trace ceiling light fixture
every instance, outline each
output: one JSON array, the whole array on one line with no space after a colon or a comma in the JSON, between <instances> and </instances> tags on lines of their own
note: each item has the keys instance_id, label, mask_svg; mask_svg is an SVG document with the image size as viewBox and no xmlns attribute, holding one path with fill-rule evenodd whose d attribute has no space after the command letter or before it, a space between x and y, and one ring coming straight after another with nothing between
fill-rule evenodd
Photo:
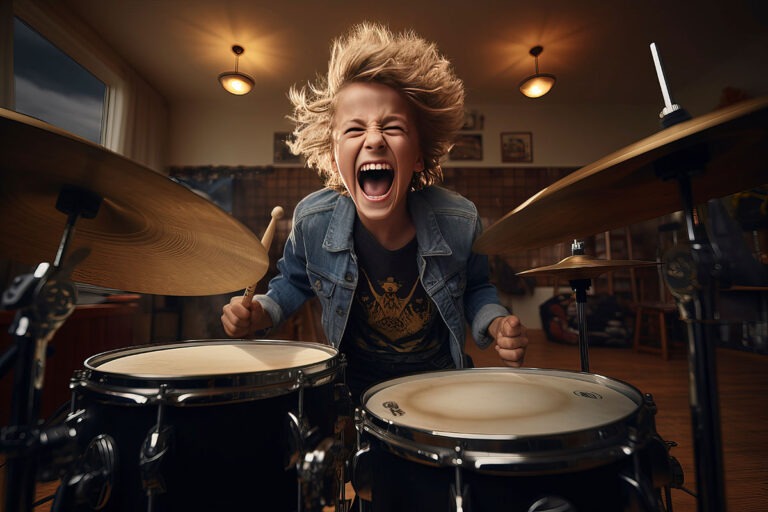
<instances>
[{"instance_id":1,"label":"ceiling light fixture","mask_svg":"<svg viewBox=\"0 0 768 512\"><path fill-rule=\"evenodd\" d=\"M232 50L235 55L235 70L227 72L221 73L218 78L219 81L225 90L234 95L244 95L250 92L254 85L254 79L247 75L238 71L238 63L240 55L245 52L242 46L237 45L233 45Z\"/></svg>"},{"instance_id":2,"label":"ceiling light fixture","mask_svg":"<svg viewBox=\"0 0 768 512\"><path fill-rule=\"evenodd\" d=\"M535 46L528 51L535 58L535 74L529 76L519 83L519 88L521 93L530 98L538 98L543 96L549 92L556 82L556 78L553 74L539 73L538 61L538 57L543 51L543 46Z\"/></svg>"}]
</instances>

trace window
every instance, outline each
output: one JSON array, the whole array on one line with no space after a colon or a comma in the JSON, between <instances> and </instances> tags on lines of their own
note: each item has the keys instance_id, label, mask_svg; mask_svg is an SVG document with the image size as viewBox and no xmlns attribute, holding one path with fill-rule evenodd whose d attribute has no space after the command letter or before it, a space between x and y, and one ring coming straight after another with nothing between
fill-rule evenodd
<instances>
[{"instance_id":1,"label":"window","mask_svg":"<svg viewBox=\"0 0 768 512\"><path fill-rule=\"evenodd\" d=\"M40 119L98 144L102 143L103 126L107 86L84 68L16 17L14 23L14 61L15 111Z\"/></svg>"}]
</instances>

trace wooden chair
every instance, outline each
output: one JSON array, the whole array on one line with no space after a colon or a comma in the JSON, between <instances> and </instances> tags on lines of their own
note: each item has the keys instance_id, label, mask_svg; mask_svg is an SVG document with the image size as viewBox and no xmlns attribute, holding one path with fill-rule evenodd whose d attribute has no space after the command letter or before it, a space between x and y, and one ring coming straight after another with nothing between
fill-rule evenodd
<instances>
[{"instance_id":1,"label":"wooden chair","mask_svg":"<svg viewBox=\"0 0 768 512\"><path fill-rule=\"evenodd\" d=\"M636 309L635 327L633 345L635 352L648 352L660 354L664 360L668 360L670 356L670 345L667 318L678 311L675 303L657 302L655 303L637 303Z\"/></svg>"},{"instance_id":2,"label":"wooden chair","mask_svg":"<svg viewBox=\"0 0 768 512\"><path fill-rule=\"evenodd\" d=\"M672 341L669 336L670 326L669 320L679 320L679 313L674 298L669 291L664 279L660 263L657 267L639 268L632 271L634 280L638 281L638 275L643 283L652 283L653 279L649 280L647 275L643 276L643 271L653 272L658 282L656 286L639 286L638 299L634 302L635 316L633 347L635 351L660 354L664 360L669 360ZM657 261L661 261L660 255L663 247L662 239L663 233L672 233L672 244L677 245L677 231L680 227L679 223L672 222L659 226L659 245Z\"/></svg>"}]
</instances>

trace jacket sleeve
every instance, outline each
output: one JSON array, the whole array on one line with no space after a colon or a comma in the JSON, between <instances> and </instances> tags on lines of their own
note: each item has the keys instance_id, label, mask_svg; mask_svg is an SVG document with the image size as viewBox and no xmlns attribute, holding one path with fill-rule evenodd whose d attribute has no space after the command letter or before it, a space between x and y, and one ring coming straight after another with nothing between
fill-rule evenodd
<instances>
[{"instance_id":1,"label":"jacket sleeve","mask_svg":"<svg viewBox=\"0 0 768 512\"><path fill-rule=\"evenodd\" d=\"M278 273L269 283L267 294L255 297L272 319L274 328L279 326L313 295L306 272L306 260L305 241L303 236L300 222L296 222L296 214L295 213L291 231L284 247L283 255L277 264Z\"/></svg>"},{"instance_id":2,"label":"jacket sleeve","mask_svg":"<svg viewBox=\"0 0 768 512\"><path fill-rule=\"evenodd\" d=\"M467 261L467 283L464 296L464 307L467 321L470 325L473 337L480 348L485 348L490 345L493 340L487 331L490 324L495 318L509 315L509 311L501 304L495 286L489 281L490 271L487 255L471 252ZM482 230L482 226L478 217L473 232L472 243L478 237Z\"/></svg>"}]
</instances>

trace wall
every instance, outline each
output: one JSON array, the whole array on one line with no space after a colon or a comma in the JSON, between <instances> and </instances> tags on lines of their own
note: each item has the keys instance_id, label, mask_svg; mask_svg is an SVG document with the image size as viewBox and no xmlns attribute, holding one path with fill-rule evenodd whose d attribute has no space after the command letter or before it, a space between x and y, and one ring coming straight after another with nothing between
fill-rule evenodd
<instances>
[{"instance_id":1,"label":"wall","mask_svg":"<svg viewBox=\"0 0 768 512\"><path fill-rule=\"evenodd\" d=\"M568 167L585 165L653 133L658 130L657 114L660 106L640 106L616 105L596 107L589 105L574 106L537 104L533 99L530 106L512 108L501 105L475 105L468 107L484 115L484 130L469 132L483 134L484 156L482 161L461 161L461 166L480 167L512 165L502 164L500 153L500 131L528 131L533 133L534 162L528 165L550 167ZM231 97L226 101L243 101L236 118L220 114L225 103L178 103L173 105L171 112L171 133L170 162L172 166L217 165L272 165L273 137L274 131L290 131L291 125L284 117L291 111L287 100L263 104L240 97Z\"/></svg>"}]
</instances>

